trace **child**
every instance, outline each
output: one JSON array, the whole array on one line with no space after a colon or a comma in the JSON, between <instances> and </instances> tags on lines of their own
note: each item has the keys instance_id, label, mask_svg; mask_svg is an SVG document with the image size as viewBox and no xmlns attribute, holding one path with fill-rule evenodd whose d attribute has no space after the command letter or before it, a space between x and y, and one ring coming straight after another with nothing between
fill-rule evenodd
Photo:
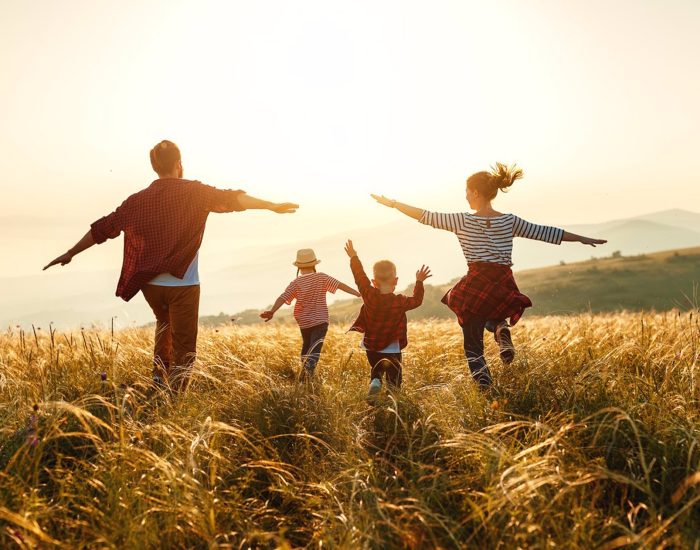
<instances>
[{"instance_id":1,"label":"child","mask_svg":"<svg viewBox=\"0 0 700 550\"><path fill-rule=\"evenodd\" d=\"M339 289L359 298L361 294L352 288L321 272L317 272L315 266L320 262L312 249L302 249L297 251L296 261L292 264L297 267L297 278L293 280L275 302L271 310L263 312L260 316L267 322L273 318L275 312L285 303L289 305L295 298L294 316L300 328L302 337L302 345L301 356L303 365L301 379L305 380L313 376L319 358L329 322L329 315L326 300L326 292L334 293Z\"/></svg>"},{"instance_id":2,"label":"child","mask_svg":"<svg viewBox=\"0 0 700 550\"><path fill-rule=\"evenodd\" d=\"M352 241L348 240L344 249L350 258L351 270L364 302L359 315L350 330L364 333L362 344L371 367L369 398L373 397L381 390L382 376L386 374L386 383L393 388L400 388L402 380L402 350L407 344L407 323L406 312L421 305L424 293L423 281L431 276L429 268L424 265L416 274L416 283L412 297L394 293L398 281L394 264L387 260L380 261L374 264L373 270L374 278L371 283L366 274L354 248Z\"/></svg>"},{"instance_id":3,"label":"child","mask_svg":"<svg viewBox=\"0 0 700 550\"><path fill-rule=\"evenodd\" d=\"M563 241L574 241L595 247L608 241L576 235L554 227L535 225L512 214L504 214L493 209L491 202L500 190L504 192L523 175L522 170L497 163L492 172L481 171L467 178L466 197L470 207L477 213L434 213L376 195L371 196L381 204L397 209L404 214L432 227L453 232L457 235L468 266L468 273L443 297L443 302L455 312L463 332L465 353L473 378L483 388L491 387L492 377L484 359L483 332L485 328L492 330L499 345L501 358L506 363L511 363L515 354L509 328L517 322L526 308L532 305L530 299L519 291L511 272L513 237L522 237L557 244Z\"/></svg>"}]
</instances>

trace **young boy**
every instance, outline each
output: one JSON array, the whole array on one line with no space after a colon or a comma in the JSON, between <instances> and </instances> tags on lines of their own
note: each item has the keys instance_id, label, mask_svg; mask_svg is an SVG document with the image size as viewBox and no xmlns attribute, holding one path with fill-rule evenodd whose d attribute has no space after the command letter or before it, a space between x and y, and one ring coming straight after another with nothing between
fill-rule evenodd
<instances>
[{"instance_id":1,"label":"young boy","mask_svg":"<svg viewBox=\"0 0 700 550\"><path fill-rule=\"evenodd\" d=\"M351 269L364 303L356 320L350 330L364 333L362 346L366 351L371 368L371 380L368 397L373 398L382 388L382 376L386 373L386 383L393 388L399 388L402 381L402 350L407 344L407 323L406 312L421 305L424 293L423 281L431 276L429 268L424 265L416 274L416 283L412 297L394 293L398 281L395 265L386 259L373 264L373 279L371 283L365 272L350 239L345 246L345 250L350 258Z\"/></svg>"}]
</instances>

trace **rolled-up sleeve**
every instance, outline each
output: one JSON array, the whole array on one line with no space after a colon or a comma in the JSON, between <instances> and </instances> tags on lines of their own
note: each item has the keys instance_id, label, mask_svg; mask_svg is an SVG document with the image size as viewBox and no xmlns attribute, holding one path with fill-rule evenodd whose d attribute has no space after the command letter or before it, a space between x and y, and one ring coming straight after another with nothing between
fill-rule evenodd
<instances>
[{"instance_id":1,"label":"rolled-up sleeve","mask_svg":"<svg viewBox=\"0 0 700 550\"><path fill-rule=\"evenodd\" d=\"M202 203L203 208L208 212L223 213L246 210L241 205L239 199L245 192L241 190L221 189L198 182L198 186L197 193Z\"/></svg>"},{"instance_id":2,"label":"rolled-up sleeve","mask_svg":"<svg viewBox=\"0 0 700 550\"><path fill-rule=\"evenodd\" d=\"M123 204L113 212L108 215L101 218L91 224L91 234L96 244L100 244L104 242L108 239L116 238L124 228L123 222L124 206Z\"/></svg>"}]
</instances>

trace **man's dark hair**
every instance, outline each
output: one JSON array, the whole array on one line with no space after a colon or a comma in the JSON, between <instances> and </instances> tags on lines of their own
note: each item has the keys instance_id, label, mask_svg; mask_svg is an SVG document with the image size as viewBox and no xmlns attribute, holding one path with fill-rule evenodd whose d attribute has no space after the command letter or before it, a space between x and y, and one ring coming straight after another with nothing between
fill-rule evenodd
<instances>
[{"instance_id":1,"label":"man's dark hair","mask_svg":"<svg viewBox=\"0 0 700 550\"><path fill-rule=\"evenodd\" d=\"M176 144L168 140L163 140L152 148L150 152L150 160L153 168L158 174L171 173L175 166L181 159L180 151Z\"/></svg>"}]
</instances>

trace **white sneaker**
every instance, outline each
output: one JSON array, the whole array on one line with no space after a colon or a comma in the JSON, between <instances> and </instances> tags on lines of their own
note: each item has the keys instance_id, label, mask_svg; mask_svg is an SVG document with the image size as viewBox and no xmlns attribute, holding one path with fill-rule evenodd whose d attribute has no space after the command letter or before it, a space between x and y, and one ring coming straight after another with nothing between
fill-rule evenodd
<instances>
[{"instance_id":1,"label":"white sneaker","mask_svg":"<svg viewBox=\"0 0 700 550\"><path fill-rule=\"evenodd\" d=\"M380 378L373 378L370 383L369 388L368 394L369 396L373 396L375 395L381 391L382 383Z\"/></svg>"}]
</instances>

